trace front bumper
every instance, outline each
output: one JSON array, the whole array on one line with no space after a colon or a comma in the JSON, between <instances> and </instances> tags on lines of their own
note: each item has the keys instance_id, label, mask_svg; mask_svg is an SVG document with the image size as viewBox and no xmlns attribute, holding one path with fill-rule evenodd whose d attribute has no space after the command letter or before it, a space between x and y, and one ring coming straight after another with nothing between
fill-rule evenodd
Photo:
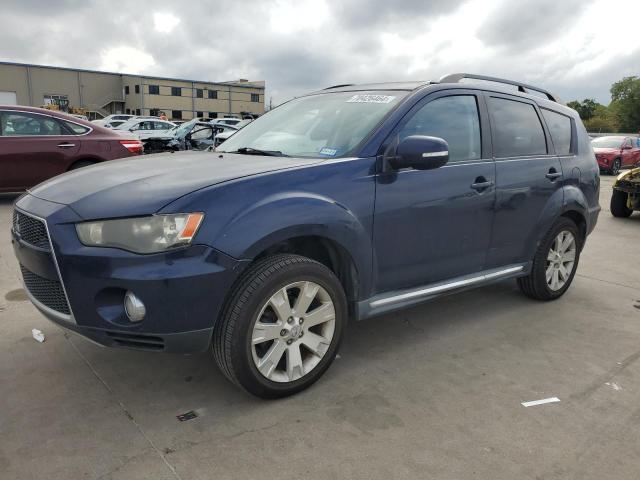
<instances>
[{"instance_id":1,"label":"front bumper","mask_svg":"<svg viewBox=\"0 0 640 480\"><path fill-rule=\"evenodd\" d=\"M70 208L27 195L17 202L16 209L26 215L39 218L46 223L50 244L50 252L30 244L18 233L12 229L12 241L15 253L22 267L26 290L35 306L50 320L63 327L86 337L102 345L181 353L204 352L210 345L213 329L228 290L242 268L242 263L206 245L195 245L158 254L140 255L116 249L87 247L80 243L75 232L75 223L81 220ZM124 310L124 295L129 289L146 304L146 317L140 322L130 322ZM69 310L59 306L61 293L53 301L46 289L60 282Z\"/></svg>"}]
</instances>

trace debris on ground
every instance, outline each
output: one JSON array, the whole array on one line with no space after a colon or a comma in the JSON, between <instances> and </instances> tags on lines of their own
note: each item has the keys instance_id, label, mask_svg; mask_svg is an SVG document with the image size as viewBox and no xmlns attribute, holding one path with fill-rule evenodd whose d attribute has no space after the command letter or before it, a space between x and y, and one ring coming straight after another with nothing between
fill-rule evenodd
<instances>
[{"instance_id":1,"label":"debris on ground","mask_svg":"<svg viewBox=\"0 0 640 480\"><path fill-rule=\"evenodd\" d=\"M197 417L198 415L194 410L187 412L176 417L179 421L183 422Z\"/></svg>"},{"instance_id":2,"label":"debris on ground","mask_svg":"<svg viewBox=\"0 0 640 480\"><path fill-rule=\"evenodd\" d=\"M539 400L524 402L520 403L525 407L527 407L540 405L550 403L560 402L560 399L556 397L552 397L548 398Z\"/></svg>"},{"instance_id":3,"label":"debris on ground","mask_svg":"<svg viewBox=\"0 0 640 480\"><path fill-rule=\"evenodd\" d=\"M614 382L606 382L605 385L610 387L611 388L616 391L618 391L622 390L622 387L616 383Z\"/></svg>"},{"instance_id":4,"label":"debris on ground","mask_svg":"<svg viewBox=\"0 0 640 480\"><path fill-rule=\"evenodd\" d=\"M45 341L45 337L43 333L39 330L34 328L33 330L32 328L32 335L34 339L41 343L42 343Z\"/></svg>"}]
</instances>

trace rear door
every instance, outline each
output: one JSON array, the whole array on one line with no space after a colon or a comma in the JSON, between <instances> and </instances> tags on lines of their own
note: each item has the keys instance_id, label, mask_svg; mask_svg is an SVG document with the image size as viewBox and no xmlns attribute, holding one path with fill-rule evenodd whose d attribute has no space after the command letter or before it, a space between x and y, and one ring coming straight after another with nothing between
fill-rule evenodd
<instances>
[{"instance_id":1,"label":"rear door","mask_svg":"<svg viewBox=\"0 0 640 480\"><path fill-rule=\"evenodd\" d=\"M558 214L562 206L563 169L560 160L556 154L549 134L544 128L540 110L534 101L514 96L487 92L485 96L491 120L492 143L496 169L497 187L493 234L487 262L488 269L530 261L534 253L532 249L540 233L540 223L544 216ZM546 210L552 206L558 211Z\"/></svg>"},{"instance_id":2,"label":"rear door","mask_svg":"<svg viewBox=\"0 0 640 480\"><path fill-rule=\"evenodd\" d=\"M52 116L37 113L7 110L0 112L0 189L7 191L11 189L20 190L28 188L56 175L65 172L74 160L80 148L80 141L75 136L71 135L64 125Z\"/></svg>"}]
</instances>

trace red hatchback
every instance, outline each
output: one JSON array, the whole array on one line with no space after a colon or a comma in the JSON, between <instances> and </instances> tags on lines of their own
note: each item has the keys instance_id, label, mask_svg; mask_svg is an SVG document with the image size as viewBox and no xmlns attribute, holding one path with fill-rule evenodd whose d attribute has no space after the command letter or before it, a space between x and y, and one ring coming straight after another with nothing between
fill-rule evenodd
<instances>
[{"instance_id":1,"label":"red hatchback","mask_svg":"<svg viewBox=\"0 0 640 480\"><path fill-rule=\"evenodd\" d=\"M640 151L636 138L625 136L606 136L593 139L592 144L600 170L614 175L618 175L620 168L633 167L640 164Z\"/></svg>"},{"instance_id":2,"label":"red hatchback","mask_svg":"<svg viewBox=\"0 0 640 480\"><path fill-rule=\"evenodd\" d=\"M0 192L21 191L31 187L47 179L70 170L100 162L141 154L143 146L139 139L129 139L116 132L63 113L34 107L0 105Z\"/></svg>"}]
</instances>

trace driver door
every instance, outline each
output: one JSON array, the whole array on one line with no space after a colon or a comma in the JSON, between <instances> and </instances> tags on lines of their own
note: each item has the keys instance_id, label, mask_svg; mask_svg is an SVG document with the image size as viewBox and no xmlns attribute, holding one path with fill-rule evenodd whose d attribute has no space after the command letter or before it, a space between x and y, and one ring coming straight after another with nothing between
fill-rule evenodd
<instances>
[{"instance_id":1,"label":"driver door","mask_svg":"<svg viewBox=\"0 0 640 480\"><path fill-rule=\"evenodd\" d=\"M191 132L187 140L187 149L198 150L205 150L213 145L214 137L215 135L214 128L210 126L196 125Z\"/></svg>"},{"instance_id":2,"label":"driver door","mask_svg":"<svg viewBox=\"0 0 640 480\"><path fill-rule=\"evenodd\" d=\"M406 169L377 174L374 229L374 250L377 267L374 282L376 293L421 286L463 275L479 272L484 267L491 237L495 198L495 166L491 157L488 119L482 98L476 91L457 90L437 92L418 102L400 123L392 137L401 140L410 135L423 135L443 138L449 144L449 163L435 170Z\"/></svg>"}]
</instances>

